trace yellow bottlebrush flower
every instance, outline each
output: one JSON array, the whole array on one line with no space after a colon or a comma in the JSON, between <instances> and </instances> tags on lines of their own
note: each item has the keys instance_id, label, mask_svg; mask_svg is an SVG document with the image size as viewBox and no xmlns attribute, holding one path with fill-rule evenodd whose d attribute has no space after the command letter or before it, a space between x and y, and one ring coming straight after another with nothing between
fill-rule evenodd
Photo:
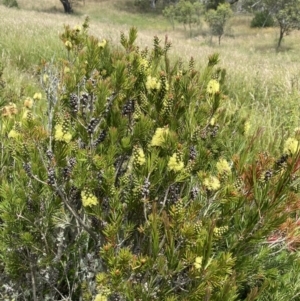
<instances>
[{"instance_id":1,"label":"yellow bottlebrush flower","mask_svg":"<svg viewBox=\"0 0 300 301\"><path fill-rule=\"evenodd\" d=\"M150 145L153 146L161 146L165 141L166 137L169 133L169 129L166 127L164 128L157 128L154 135L153 136Z\"/></svg>"},{"instance_id":2,"label":"yellow bottlebrush flower","mask_svg":"<svg viewBox=\"0 0 300 301\"><path fill-rule=\"evenodd\" d=\"M90 207L98 204L98 202L97 197L88 191L87 190L83 190L81 193L82 203L84 207Z\"/></svg>"},{"instance_id":3,"label":"yellow bottlebrush flower","mask_svg":"<svg viewBox=\"0 0 300 301\"><path fill-rule=\"evenodd\" d=\"M214 126L216 121L214 117L210 119L210 125L213 126Z\"/></svg>"},{"instance_id":4,"label":"yellow bottlebrush flower","mask_svg":"<svg viewBox=\"0 0 300 301\"><path fill-rule=\"evenodd\" d=\"M134 152L134 160L135 164L138 164L136 165L141 166L145 164L146 162L145 156L144 152L142 148L136 148Z\"/></svg>"},{"instance_id":5,"label":"yellow bottlebrush flower","mask_svg":"<svg viewBox=\"0 0 300 301\"><path fill-rule=\"evenodd\" d=\"M169 83L167 81L165 87L166 91L169 91Z\"/></svg>"},{"instance_id":6,"label":"yellow bottlebrush flower","mask_svg":"<svg viewBox=\"0 0 300 301\"><path fill-rule=\"evenodd\" d=\"M203 184L208 190L213 191L217 190L219 189L221 185L220 186L220 182L218 178L214 176L210 176L210 177L204 179Z\"/></svg>"},{"instance_id":7,"label":"yellow bottlebrush flower","mask_svg":"<svg viewBox=\"0 0 300 301\"><path fill-rule=\"evenodd\" d=\"M106 46L107 42L104 38L101 42L98 42L98 47L102 49Z\"/></svg>"},{"instance_id":8,"label":"yellow bottlebrush flower","mask_svg":"<svg viewBox=\"0 0 300 301\"><path fill-rule=\"evenodd\" d=\"M61 124L57 124L56 126L55 124L55 137L54 135L55 140L61 141L63 140L64 132L63 134L63 129Z\"/></svg>"},{"instance_id":9,"label":"yellow bottlebrush flower","mask_svg":"<svg viewBox=\"0 0 300 301\"><path fill-rule=\"evenodd\" d=\"M179 77L181 77L183 75L183 71L181 70L179 71L178 71L176 75Z\"/></svg>"},{"instance_id":10,"label":"yellow bottlebrush flower","mask_svg":"<svg viewBox=\"0 0 300 301\"><path fill-rule=\"evenodd\" d=\"M44 74L43 77L43 83L46 84L48 82L49 78L48 74Z\"/></svg>"},{"instance_id":11,"label":"yellow bottlebrush flower","mask_svg":"<svg viewBox=\"0 0 300 301\"><path fill-rule=\"evenodd\" d=\"M248 136L251 128L251 125L249 121L246 121L244 125L244 135L247 136Z\"/></svg>"},{"instance_id":12,"label":"yellow bottlebrush flower","mask_svg":"<svg viewBox=\"0 0 300 301\"><path fill-rule=\"evenodd\" d=\"M95 301L107 301L107 297L106 296L101 294L97 294L94 300Z\"/></svg>"},{"instance_id":13,"label":"yellow bottlebrush flower","mask_svg":"<svg viewBox=\"0 0 300 301\"><path fill-rule=\"evenodd\" d=\"M228 226L224 226L220 227L215 227L213 231L215 236L219 238L225 233L228 231Z\"/></svg>"},{"instance_id":14,"label":"yellow bottlebrush flower","mask_svg":"<svg viewBox=\"0 0 300 301\"><path fill-rule=\"evenodd\" d=\"M69 67L65 67L64 70L64 74L66 74L70 72L70 68Z\"/></svg>"},{"instance_id":15,"label":"yellow bottlebrush flower","mask_svg":"<svg viewBox=\"0 0 300 301\"><path fill-rule=\"evenodd\" d=\"M31 109L33 105L33 99L29 97L27 97L24 101L24 107Z\"/></svg>"},{"instance_id":16,"label":"yellow bottlebrush flower","mask_svg":"<svg viewBox=\"0 0 300 301\"><path fill-rule=\"evenodd\" d=\"M194 267L199 270L200 268L201 270L203 258L202 256L198 257L195 258Z\"/></svg>"},{"instance_id":17,"label":"yellow bottlebrush flower","mask_svg":"<svg viewBox=\"0 0 300 301\"><path fill-rule=\"evenodd\" d=\"M76 25L75 27L74 25L74 30L78 32L79 32L83 29L82 28L80 25Z\"/></svg>"},{"instance_id":18,"label":"yellow bottlebrush flower","mask_svg":"<svg viewBox=\"0 0 300 301\"><path fill-rule=\"evenodd\" d=\"M55 127L55 132L54 139L58 141L63 141L67 143L71 142L72 136L70 132L65 132L64 133L63 128L61 124L56 124Z\"/></svg>"},{"instance_id":19,"label":"yellow bottlebrush flower","mask_svg":"<svg viewBox=\"0 0 300 301\"><path fill-rule=\"evenodd\" d=\"M22 119L26 119L30 118L31 111L26 109L25 109L22 116Z\"/></svg>"},{"instance_id":20,"label":"yellow bottlebrush flower","mask_svg":"<svg viewBox=\"0 0 300 301\"><path fill-rule=\"evenodd\" d=\"M12 138L15 139L19 137L20 137L20 133L18 132L14 129L13 129L9 132L8 137L8 138Z\"/></svg>"},{"instance_id":21,"label":"yellow bottlebrush flower","mask_svg":"<svg viewBox=\"0 0 300 301\"><path fill-rule=\"evenodd\" d=\"M184 167L184 162L178 159L178 155L179 154L175 153L170 158L168 164L169 171L170 170L172 170L176 172L181 171Z\"/></svg>"},{"instance_id":22,"label":"yellow bottlebrush flower","mask_svg":"<svg viewBox=\"0 0 300 301\"><path fill-rule=\"evenodd\" d=\"M140 58L139 64L140 62L140 66L141 66L145 69L147 69L149 67L149 63L147 59L142 58L141 60Z\"/></svg>"},{"instance_id":23,"label":"yellow bottlebrush flower","mask_svg":"<svg viewBox=\"0 0 300 301\"><path fill-rule=\"evenodd\" d=\"M146 90L147 88L148 92L152 92L154 90L159 90L161 85L160 80L159 82L156 78L149 75L147 78L146 85Z\"/></svg>"},{"instance_id":24,"label":"yellow bottlebrush flower","mask_svg":"<svg viewBox=\"0 0 300 301\"><path fill-rule=\"evenodd\" d=\"M299 143L295 138L291 138L291 137L287 139L284 145L284 153L293 155L294 154L298 151L299 147Z\"/></svg>"},{"instance_id":25,"label":"yellow bottlebrush flower","mask_svg":"<svg viewBox=\"0 0 300 301\"><path fill-rule=\"evenodd\" d=\"M65 46L67 49L68 50L72 49L72 44L68 39L65 43Z\"/></svg>"},{"instance_id":26,"label":"yellow bottlebrush flower","mask_svg":"<svg viewBox=\"0 0 300 301\"><path fill-rule=\"evenodd\" d=\"M68 132L64 134L63 139L66 143L68 143L72 140L72 136L70 132Z\"/></svg>"},{"instance_id":27,"label":"yellow bottlebrush flower","mask_svg":"<svg viewBox=\"0 0 300 301\"><path fill-rule=\"evenodd\" d=\"M33 99L36 100L41 100L42 97L42 93L37 92L37 93L34 94Z\"/></svg>"},{"instance_id":28,"label":"yellow bottlebrush flower","mask_svg":"<svg viewBox=\"0 0 300 301\"><path fill-rule=\"evenodd\" d=\"M219 173L222 174L230 174L231 172L231 167L227 160L222 158L220 158L216 165L216 167Z\"/></svg>"},{"instance_id":29,"label":"yellow bottlebrush flower","mask_svg":"<svg viewBox=\"0 0 300 301\"><path fill-rule=\"evenodd\" d=\"M207 86L207 93L211 94L215 94L215 93L219 92L220 86L219 82L217 80L213 79L211 80L210 80Z\"/></svg>"}]
</instances>

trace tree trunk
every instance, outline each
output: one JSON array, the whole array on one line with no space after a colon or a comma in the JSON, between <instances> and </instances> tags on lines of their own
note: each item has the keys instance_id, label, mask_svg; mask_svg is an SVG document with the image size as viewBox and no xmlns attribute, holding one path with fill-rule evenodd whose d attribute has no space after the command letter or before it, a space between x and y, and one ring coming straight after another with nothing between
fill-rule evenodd
<instances>
[{"instance_id":1,"label":"tree trunk","mask_svg":"<svg viewBox=\"0 0 300 301\"><path fill-rule=\"evenodd\" d=\"M60 0L62 4L64 7L64 12L69 14L73 12L70 0Z\"/></svg>"},{"instance_id":2,"label":"tree trunk","mask_svg":"<svg viewBox=\"0 0 300 301\"><path fill-rule=\"evenodd\" d=\"M280 27L280 35L277 46L277 49L278 51L281 45L282 40L285 32L284 28Z\"/></svg>"},{"instance_id":3,"label":"tree trunk","mask_svg":"<svg viewBox=\"0 0 300 301\"><path fill-rule=\"evenodd\" d=\"M156 0L150 0L150 4L152 9L155 9L156 7Z\"/></svg>"}]
</instances>

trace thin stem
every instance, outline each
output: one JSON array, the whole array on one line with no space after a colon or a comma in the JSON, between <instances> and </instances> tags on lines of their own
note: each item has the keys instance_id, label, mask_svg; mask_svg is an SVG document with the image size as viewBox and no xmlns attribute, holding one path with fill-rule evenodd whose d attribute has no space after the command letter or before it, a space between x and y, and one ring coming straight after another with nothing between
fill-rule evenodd
<instances>
[{"instance_id":1,"label":"thin stem","mask_svg":"<svg viewBox=\"0 0 300 301\"><path fill-rule=\"evenodd\" d=\"M54 185L54 187L56 191L68 209L71 213L76 219L83 228L84 228L86 232L88 232L95 242L97 242L97 238L96 236L85 224L69 203L67 198L62 191L57 185Z\"/></svg>"},{"instance_id":2,"label":"thin stem","mask_svg":"<svg viewBox=\"0 0 300 301\"><path fill-rule=\"evenodd\" d=\"M169 191L170 187L171 186L169 186L166 191L163 202L162 206L159 212L159 214L160 216L165 207Z\"/></svg>"},{"instance_id":3,"label":"thin stem","mask_svg":"<svg viewBox=\"0 0 300 301\"><path fill-rule=\"evenodd\" d=\"M32 264L31 260L30 262L30 271L31 275L32 289L33 297L33 301L38 301L36 294L36 283L34 270Z\"/></svg>"}]
</instances>

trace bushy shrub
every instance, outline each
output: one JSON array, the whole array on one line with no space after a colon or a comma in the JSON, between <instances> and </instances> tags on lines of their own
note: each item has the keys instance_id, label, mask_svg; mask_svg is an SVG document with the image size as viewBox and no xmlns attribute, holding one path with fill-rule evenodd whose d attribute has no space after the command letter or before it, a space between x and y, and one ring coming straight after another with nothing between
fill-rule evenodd
<instances>
[{"instance_id":1,"label":"bushy shrub","mask_svg":"<svg viewBox=\"0 0 300 301\"><path fill-rule=\"evenodd\" d=\"M18 3L17 0L3 0L3 5L4 5L8 7L18 7Z\"/></svg>"},{"instance_id":2,"label":"bushy shrub","mask_svg":"<svg viewBox=\"0 0 300 301\"><path fill-rule=\"evenodd\" d=\"M270 27L274 26L274 20L272 16L270 15L268 11L259 11L261 12L256 12L254 17L251 22L251 27Z\"/></svg>"},{"instance_id":3,"label":"bushy shrub","mask_svg":"<svg viewBox=\"0 0 300 301\"><path fill-rule=\"evenodd\" d=\"M231 17L233 13L230 7L230 4L226 3L227 4L219 4L216 10L211 10L207 11L205 18L206 22L207 22L210 28L211 34L211 36L217 36L219 44L220 44L222 36L224 35L225 30L225 26L228 21Z\"/></svg>"},{"instance_id":4,"label":"bushy shrub","mask_svg":"<svg viewBox=\"0 0 300 301\"><path fill-rule=\"evenodd\" d=\"M163 11L163 15L169 20L172 25L174 30L175 24L175 20L177 20L180 24L181 22L186 30L187 25L188 26L190 31L190 36L192 33L192 26L196 24L197 25L199 26L201 24L200 17L203 13L205 9L203 4L199 2L192 2L180 0L178 3L168 5Z\"/></svg>"},{"instance_id":5,"label":"bushy shrub","mask_svg":"<svg viewBox=\"0 0 300 301\"><path fill-rule=\"evenodd\" d=\"M106 41L87 35L88 20L82 26L66 27L61 37L68 53L68 60L61 60L54 65L47 62L40 67L41 81L45 91L23 99L20 103L7 103L2 108L1 136L0 235L0 295L3 300L185 300L254 300L267 288L280 282L280 270L272 265L272 254L283 248L288 256L297 243L295 212L299 209L298 186L300 160L298 152L299 132L285 142L280 159L267 152L260 153L255 150L259 133L252 133L249 124L227 109L228 98L223 93L225 82L225 70L216 67L219 55L211 55L202 71L197 70L193 58L187 63L170 61L168 55L171 45L166 37L164 45L155 36L153 50L141 49L134 44L138 33L133 27L128 36L121 34L123 50L114 48ZM292 229L286 233L279 227ZM227 146L238 145L237 149Z\"/></svg>"}]
</instances>

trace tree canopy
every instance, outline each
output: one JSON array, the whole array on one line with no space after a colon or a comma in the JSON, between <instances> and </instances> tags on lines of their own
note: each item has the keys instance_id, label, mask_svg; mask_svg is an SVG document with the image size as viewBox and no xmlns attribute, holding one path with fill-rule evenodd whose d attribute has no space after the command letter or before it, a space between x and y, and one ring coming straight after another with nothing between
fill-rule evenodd
<instances>
[{"instance_id":1,"label":"tree canopy","mask_svg":"<svg viewBox=\"0 0 300 301\"><path fill-rule=\"evenodd\" d=\"M300 0L264 0L263 2L265 5L265 9L270 12L270 13L274 18L277 22L280 29L280 33L277 45L278 49L281 45L282 40L284 35L288 34L294 29L300 29Z\"/></svg>"},{"instance_id":2,"label":"tree canopy","mask_svg":"<svg viewBox=\"0 0 300 301\"><path fill-rule=\"evenodd\" d=\"M223 3L225 4L220 4L216 10L209 10L206 14L206 21L208 22L211 32L212 35L218 36L219 44L224 33L224 29L226 24L228 20L232 15L232 11L229 4L227 3Z\"/></svg>"}]
</instances>

